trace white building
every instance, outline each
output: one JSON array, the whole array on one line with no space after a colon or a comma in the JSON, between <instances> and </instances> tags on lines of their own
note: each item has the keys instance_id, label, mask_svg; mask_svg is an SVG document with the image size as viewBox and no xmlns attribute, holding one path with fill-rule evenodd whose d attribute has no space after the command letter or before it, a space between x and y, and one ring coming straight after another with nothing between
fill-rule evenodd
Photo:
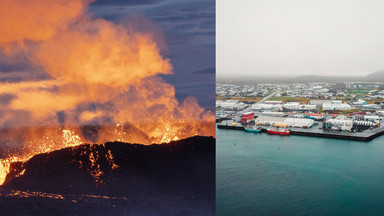
<instances>
[{"instance_id":1,"label":"white building","mask_svg":"<svg viewBox=\"0 0 384 216\"><path fill-rule=\"evenodd\" d=\"M235 100L228 100L224 101L220 100L217 100L216 103L216 107L219 108L225 109L231 107L235 106L239 101Z\"/></svg>"},{"instance_id":2,"label":"white building","mask_svg":"<svg viewBox=\"0 0 384 216\"><path fill-rule=\"evenodd\" d=\"M317 105L321 106L323 104L328 103L332 103L332 100L312 100L308 103L313 105Z\"/></svg>"},{"instance_id":3,"label":"white building","mask_svg":"<svg viewBox=\"0 0 384 216\"><path fill-rule=\"evenodd\" d=\"M260 114L263 116L267 116L280 117L284 117L282 116L287 115L283 112L271 112L265 111Z\"/></svg>"},{"instance_id":4,"label":"white building","mask_svg":"<svg viewBox=\"0 0 384 216\"><path fill-rule=\"evenodd\" d=\"M291 110L316 110L316 105L302 104L299 102L289 102L287 103L282 106L284 109Z\"/></svg>"},{"instance_id":5,"label":"white building","mask_svg":"<svg viewBox=\"0 0 384 216\"><path fill-rule=\"evenodd\" d=\"M374 110L381 109L381 106L377 104L366 104L361 106L361 110Z\"/></svg>"},{"instance_id":6,"label":"white building","mask_svg":"<svg viewBox=\"0 0 384 216\"><path fill-rule=\"evenodd\" d=\"M241 110L245 109L248 105L243 103L236 100L231 100L223 101L220 100L216 101L216 108L220 108L226 110Z\"/></svg>"},{"instance_id":7,"label":"white building","mask_svg":"<svg viewBox=\"0 0 384 216\"><path fill-rule=\"evenodd\" d=\"M340 100L334 100L330 103L335 104L342 104L342 101Z\"/></svg>"},{"instance_id":8,"label":"white building","mask_svg":"<svg viewBox=\"0 0 384 216\"><path fill-rule=\"evenodd\" d=\"M268 104L283 104L283 102L281 101L266 101L263 103Z\"/></svg>"},{"instance_id":9,"label":"white building","mask_svg":"<svg viewBox=\"0 0 384 216\"><path fill-rule=\"evenodd\" d=\"M360 99L357 101L352 103L355 105L365 105L366 103L366 101Z\"/></svg>"},{"instance_id":10,"label":"white building","mask_svg":"<svg viewBox=\"0 0 384 216\"><path fill-rule=\"evenodd\" d=\"M326 103L322 105L323 111L342 110L352 110L352 108L349 104L337 103Z\"/></svg>"},{"instance_id":11,"label":"white building","mask_svg":"<svg viewBox=\"0 0 384 216\"><path fill-rule=\"evenodd\" d=\"M252 110L255 112L258 112L264 110L279 110L283 107L282 106L281 104L270 104L261 103L257 104L253 104L252 106Z\"/></svg>"},{"instance_id":12,"label":"white building","mask_svg":"<svg viewBox=\"0 0 384 216\"><path fill-rule=\"evenodd\" d=\"M331 125L331 129L334 130L342 130L351 131L353 126L353 121L350 119L330 119L326 121L326 123Z\"/></svg>"},{"instance_id":13,"label":"white building","mask_svg":"<svg viewBox=\"0 0 384 216\"><path fill-rule=\"evenodd\" d=\"M368 121L378 123L380 121L380 117L377 115L365 115L364 118L365 121Z\"/></svg>"},{"instance_id":14,"label":"white building","mask_svg":"<svg viewBox=\"0 0 384 216\"><path fill-rule=\"evenodd\" d=\"M314 120L312 119L307 119L293 118L277 117L269 116L265 116L261 115L255 119L255 124L272 125L277 123L281 123L288 124L289 127L310 127L314 125Z\"/></svg>"},{"instance_id":15,"label":"white building","mask_svg":"<svg viewBox=\"0 0 384 216\"><path fill-rule=\"evenodd\" d=\"M314 124L314 120L312 119L308 119L292 118L286 118L284 122L285 123L289 125L291 127L312 127Z\"/></svg>"},{"instance_id":16,"label":"white building","mask_svg":"<svg viewBox=\"0 0 384 216\"><path fill-rule=\"evenodd\" d=\"M264 116L260 115L262 116L258 116L255 120L255 124L271 125L277 123L284 123L284 122L286 118L282 117L278 117Z\"/></svg>"}]
</instances>

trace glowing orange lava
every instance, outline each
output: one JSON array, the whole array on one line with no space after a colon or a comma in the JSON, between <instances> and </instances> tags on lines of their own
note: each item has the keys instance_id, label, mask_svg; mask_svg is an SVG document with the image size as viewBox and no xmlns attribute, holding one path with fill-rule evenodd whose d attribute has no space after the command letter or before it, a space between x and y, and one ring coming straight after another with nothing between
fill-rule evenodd
<instances>
[{"instance_id":1,"label":"glowing orange lava","mask_svg":"<svg viewBox=\"0 0 384 216\"><path fill-rule=\"evenodd\" d=\"M83 144L83 143L79 135L76 134L72 131L64 128L61 132L61 136L53 136L51 137L47 135L43 136L41 140L39 145L34 145L37 147L33 149L28 149L27 151L23 152L19 155L12 155L5 159L0 159L0 186L5 180L6 176L10 171L10 167L11 163L16 162L23 162L31 158L36 154L45 153L56 150L68 147L72 147ZM21 175L24 173L25 170L19 174Z\"/></svg>"}]
</instances>

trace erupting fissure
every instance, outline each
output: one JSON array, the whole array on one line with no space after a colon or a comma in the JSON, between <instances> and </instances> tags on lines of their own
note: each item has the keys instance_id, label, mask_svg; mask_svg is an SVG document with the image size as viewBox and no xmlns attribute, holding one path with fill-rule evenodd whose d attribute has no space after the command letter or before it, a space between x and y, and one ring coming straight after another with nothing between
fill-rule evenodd
<instances>
[{"instance_id":1,"label":"erupting fissure","mask_svg":"<svg viewBox=\"0 0 384 216\"><path fill-rule=\"evenodd\" d=\"M4 159L0 159L0 185L4 183L6 176L10 171L11 163L16 162L22 162L26 161L34 156L34 155L48 152L64 148L77 146L83 144L82 140L79 135L76 134L72 131L68 129L61 129L61 134L55 134L59 136L54 136L44 135L40 141L39 145L33 145L37 147L34 149L26 149L22 152L17 155L12 155ZM21 175L24 173L22 171Z\"/></svg>"},{"instance_id":2,"label":"erupting fissure","mask_svg":"<svg viewBox=\"0 0 384 216\"><path fill-rule=\"evenodd\" d=\"M0 5L0 55L15 63L26 65L25 77L33 77L20 82L0 82L0 147L5 146L9 151L9 156L0 160L0 185L4 182L12 162L28 160L34 155L86 143L104 143L110 141L117 141L147 144L168 142L196 135L215 136L214 115L209 111L205 111L193 97L189 97L181 104L176 100L174 87L163 80L159 75L173 73L170 60L161 55L159 33L148 30L136 30L133 24L126 20L122 23L116 23L91 15L86 9L93 0L57 0L53 1L37 0L1 0ZM97 176L97 165L95 165L95 172Z\"/></svg>"}]
</instances>

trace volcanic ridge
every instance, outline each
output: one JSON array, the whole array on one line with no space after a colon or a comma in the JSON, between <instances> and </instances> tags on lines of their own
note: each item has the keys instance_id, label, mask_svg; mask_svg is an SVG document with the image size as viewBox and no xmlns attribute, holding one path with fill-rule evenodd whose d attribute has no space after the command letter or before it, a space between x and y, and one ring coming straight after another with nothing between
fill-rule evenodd
<instances>
[{"instance_id":1,"label":"volcanic ridge","mask_svg":"<svg viewBox=\"0 0 384 216\"><path fill-rule=\"evenodd\" d=\"M197 203L203 203L204 207L199 212L209 215L214 214L215 186L215 138L211 137L195 136L189 138L168 143L147 145L131 144L120 142L108 142L104 144L84 144L79 146L66 148L47 153L39 154L24 162L16 162L11 164L11 170L0 190L8 195L3 196L16 198L19 196L11 194L22 194L26 197L35 196L33 191L43 194L50 193L63 198L68 197L90 195L102 198L115 197L120 197L131 202L144 200L151 205L157 200L171 200L168 204L179 203L177 209L184 207L188 209L192 206L198 207ZM163 203L166 208L173 207ZM125 206L125 211L130 208ZM87 206L93 206L87 202Z\"/></svg>"}]
</instances>

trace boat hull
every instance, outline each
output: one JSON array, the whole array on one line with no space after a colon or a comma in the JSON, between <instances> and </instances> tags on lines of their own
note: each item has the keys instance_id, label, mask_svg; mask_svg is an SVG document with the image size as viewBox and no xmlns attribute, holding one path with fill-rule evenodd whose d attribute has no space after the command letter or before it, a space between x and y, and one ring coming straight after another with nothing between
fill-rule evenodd
<instances>
[{"instance_id":1,"label":"boat hull","mask_svg":"<svg viewBox=\"0 0 384 216\"><path fill-rule=\"evenodd\" d=\"M271 130L267 130L268 135L269 134L278 135L290 135L290 131L279 131Z\"/></svg>"},{"instance_id":2,"label":"boat hull","mask_svg":"<svg viewBox=\"0 0 384 216\"><path fill-rule=\"evenodd\" d=\"M244 128L244 130L248 132L259 133L262 131L258 129L256 129Z\"/></svg>"}]
</instances>

